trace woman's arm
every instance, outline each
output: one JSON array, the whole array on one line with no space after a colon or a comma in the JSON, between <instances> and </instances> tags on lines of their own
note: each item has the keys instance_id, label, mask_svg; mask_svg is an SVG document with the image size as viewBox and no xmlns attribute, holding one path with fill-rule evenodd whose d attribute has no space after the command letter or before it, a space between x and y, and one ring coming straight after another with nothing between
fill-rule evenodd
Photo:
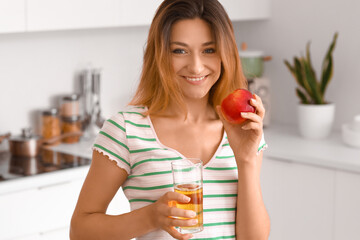
<instances>
[{"instance_id":1,"label":"woman's arm","mask_svg":"<svg viewBox=\"0 0 360 240\"><path fill-rule=\"evenodd\" d=\"M260 183L260 171L262 160L262 153L254 157L251 161L247 162L238 161L238 192L237 203L236 224L237 240L263 240L268 239L270 230L270 221L263 201Z\"/></svg>"},{"instance_id":2,"label":"woman's arm","mask_svg":"<svg viewBox=\"0 0 360 240\"><path fill-rule=\"evenodd\" d=\"M161 228L170 233L174 238L181 239L187 239L192 236L188 234L181 234L175 230L172 226L190 226L195 224L190 220L179 220L167 217L172 216L191 217L192 211L187 211L168 206L168 202L173 201L177 201L184 202L188 201L185 195L172 192L167 193L158 200L157 202L131 212L115 216L106 215L106 210L110 202L127 177L127 173L124 169L117 167L114 161L110 161L107 157L96 151L93 151L93 158L90 169L83 186L71 221L70 236L70 240L81 240L104 239L109 240L114 239L118 240L123 239L130 239Z\"/></svg>"},{"instance_id":3,"label":"woman's arm","mask_svg":"<svg viewBox=\"0 0 360 240\"><path fill-rule=\"evenodd\" d=\"M254 101L250 102L256 108L256 113L248 113L241 116L249 120L242 124L231 124L224 119L219 106L217 108L218 113L224 125L228 137L229 143L234 153L238 169L238 190L236 220L236 236L237 240L264 240L268 239L270 230L270 220L263 201L260 183L260 175L263 153L257 153L263 132L263 126L262 122L265 114L265 110L259 96L254 95Z\"/></svg>"}]
</instances>

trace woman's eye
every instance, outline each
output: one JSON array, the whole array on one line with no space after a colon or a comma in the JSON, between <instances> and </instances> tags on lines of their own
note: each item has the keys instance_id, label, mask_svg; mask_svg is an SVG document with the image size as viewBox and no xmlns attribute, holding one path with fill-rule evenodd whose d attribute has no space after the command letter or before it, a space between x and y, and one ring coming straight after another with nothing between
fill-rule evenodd
<instances>
[{"instance_id":1,"label":"woman's eye","mask_svg":"<svg viewBox=\"0 0 360 240\"><path fill-rule=\"evenodd\" d=\"M208 54L215 53L215 49L213 48L208 48L210 49L206 49L205 48L204 53Z\"/></svg>"},{"instance_id":2,"label":"woman's eye","mask_svg":"<svg viewBox=\"0 0 360 240\"><path fill-rule=\"evenodd\" d=\"M183 49L174 49L172 52L176 54L186 54L186 51Z\"/></svg>"}]
</instances>

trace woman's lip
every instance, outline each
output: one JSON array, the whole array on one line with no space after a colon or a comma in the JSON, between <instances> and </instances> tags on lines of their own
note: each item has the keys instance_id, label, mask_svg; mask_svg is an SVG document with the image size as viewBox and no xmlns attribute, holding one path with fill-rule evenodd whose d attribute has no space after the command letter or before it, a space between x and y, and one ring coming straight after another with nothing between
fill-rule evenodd
<instances>
[{"instance_id":1,"label":"woman's lip","mask_svg":"<svg viewBox=\"0 0 360 240\"><path fill-rule=\"evenodd\" d=\"M183 78L185 78L188 83L189 81L189 83L197 85L202 83L203 82L207 79L208 75L202 75L204 76L194 77L183 76Z\"/></svg>"}]
</instances>

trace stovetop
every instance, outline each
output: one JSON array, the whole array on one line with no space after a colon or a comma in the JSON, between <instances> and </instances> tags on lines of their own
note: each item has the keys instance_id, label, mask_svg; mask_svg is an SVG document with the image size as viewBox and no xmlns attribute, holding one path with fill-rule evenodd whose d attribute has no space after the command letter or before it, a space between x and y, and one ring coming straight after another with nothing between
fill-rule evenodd
<instances>
[{"instance_id":1,"label":"stovetop","mask_svg":"<svg viewBox=\"0 0 360 240\"><path fill-rule=\"evenodd\" d=\"M50 149L41 149L40 154L35 157L20 157L12 156L10 152L0 152L0 182L7 181L14 179L42 174L49 172L60 171L64 169L75 168L81 166L90 165L91 159L68 154L57 152Z\"/></svg>"}]
</instances>

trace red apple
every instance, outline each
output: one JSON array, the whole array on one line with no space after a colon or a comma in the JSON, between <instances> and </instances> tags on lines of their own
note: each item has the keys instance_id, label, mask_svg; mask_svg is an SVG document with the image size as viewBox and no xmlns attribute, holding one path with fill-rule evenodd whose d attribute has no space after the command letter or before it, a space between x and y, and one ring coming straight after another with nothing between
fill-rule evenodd
<instances>
[{"instance_id":1,"label":"red apple","mask_svg":"<svg viewBox=\"0 0 360 240\"><path fill-rule=\"evenodd\" d=\"M245 89L237 89L226 97L222 102L221 105L221 110L225 119L229 122L235 124L240 124L247 120L241 117L241 112L250 112L254 113L255 112L255 108L254 107L250 105L250 100L253 96L252 97L252 93Z\"/></svg>"}]
</instances>

